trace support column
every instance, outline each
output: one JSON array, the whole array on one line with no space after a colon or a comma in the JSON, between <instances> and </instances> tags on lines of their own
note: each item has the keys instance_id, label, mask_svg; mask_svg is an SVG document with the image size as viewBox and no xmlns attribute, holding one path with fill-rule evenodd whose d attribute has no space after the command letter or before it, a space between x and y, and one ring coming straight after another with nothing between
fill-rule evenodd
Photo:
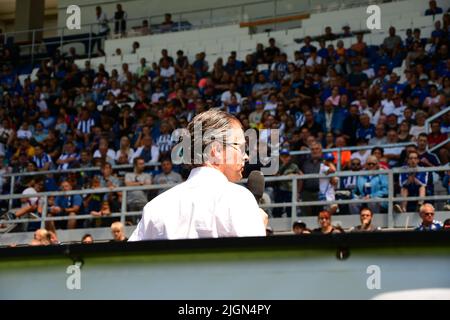
<instances>
[{"instance_id":1,"label":"support column","mask_svg":"<svg viewBox=\"0 0 450 320\"><path fill-rule=\"evenodd\" d=\"M16 0L15 25L15 31L23 31L33 29L40 29L44 27L45 0ZM25 42L32 41L33 37L32 32L24 32L15 35L15 42ZM36 32L35 37L36 42L41 42L43 31L40 32Z\"/></svg>"}]
</instances>

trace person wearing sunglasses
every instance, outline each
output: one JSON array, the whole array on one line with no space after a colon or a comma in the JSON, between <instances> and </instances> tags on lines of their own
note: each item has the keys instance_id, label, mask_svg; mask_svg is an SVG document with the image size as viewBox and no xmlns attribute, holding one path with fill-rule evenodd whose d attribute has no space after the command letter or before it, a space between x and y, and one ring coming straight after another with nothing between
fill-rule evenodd
<instances>
[{"instance_id":1,"label":"person wearing sunglasses","mask_svg":"<svg viewBox=\"0 0 450 320\"><path fill-rule=\"evenodd\" d=\"M360 198L365 199L377 199L386 198L388 195L388 179L386 175L381 174L381 170L380 174L363 176L359 176L357 180L356 187L356 193ZM378 171L380 170L379 163L377 157L373 156L369 156L366 161L365 168L368 171ZM388 204L382 201L374 203L367 203L368 207L375 213L386 212Z\"/></svg>"},{"instance_id":2,"label":"person wearing sunglasses","mask_svg":"<svg viewBox=\"0 0 450 320\"><path fill-rule=\"evenodd\" d=\"M436 231L440 230L444 227L443 226L442 222L435 220L434 219L435 213L435 209L432 204L426 203L420 207L419 213L422 220L422 223L414 230L419 231Z\"/></svg>"}]
</instances>

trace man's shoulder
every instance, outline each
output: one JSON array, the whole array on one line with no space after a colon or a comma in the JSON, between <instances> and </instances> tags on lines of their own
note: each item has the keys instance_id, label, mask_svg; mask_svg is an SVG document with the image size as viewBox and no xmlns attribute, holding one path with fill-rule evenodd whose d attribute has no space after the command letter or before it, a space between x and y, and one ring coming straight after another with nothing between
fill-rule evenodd
<instances>
[{"instance_id":1,"label":"man's shoulder","mask_svg":"<svg viewBox=\"0 0 450 320\"><path fill-rule=\"evenodd\" d=\"M243 200L254 200L256 204L256 198L255 200L254 196L248 189L241 185L235 183L229 182L226 183L226 188L224 189L225 193L224 192L225 196L235 199L237 199L234 201Z\"/></svg>"}]
</instances>

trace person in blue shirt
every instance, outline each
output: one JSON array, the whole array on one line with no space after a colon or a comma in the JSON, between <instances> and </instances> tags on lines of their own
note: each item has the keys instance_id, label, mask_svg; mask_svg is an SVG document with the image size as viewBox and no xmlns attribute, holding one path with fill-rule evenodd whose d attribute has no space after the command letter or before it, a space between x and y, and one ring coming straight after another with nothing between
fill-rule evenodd
<instances>
[{"instance_id":1,"label":"person in blue shirt","mask_svg":"<svg viewBox=\"0 0 450 320\"><path fill-rule=\"evenodd\" d=\"M311 44L311 40L312 40L310 36L306 36L304 40L305 45L300 49L300 51L304 56L306 60L310 55L311 51L312 51L317 48Z\"/></svg>"},{"instance_id":2,"label":"person in blue shirt","mask_svg":"<svg viewBox=\"0 0 450 320\"><path fill-rule=\"evenodd\" d=\"M426 188L428 181L428 172L414 172L418 168L419 160L419 155L417 151L411 151L408 156L408 166L404 167L409 169L413 172L402 173L399 176L399 182L401 189L401 197L425 197L426 193ZM408 202L403 202L401 207L395 206L396 211L405 212L415 212L417 209L417 204L423 204L423 201L415 202L410 201Z\"/></svg>"},{"instance_id":3,"label":"person in blue shirt","mask_svg":"<svg viewBox=\"0 0 450 320\"><path fill-rule=\"evenodd\" d=\"M54 204L50 207L48 212L49 216L68 216L73 217L80 213L82 207L83 201L81 195L72 195L70 196L57 196L55 199ZM61 221L61 224L67 226L67 229L75 229L77 225L77 220L71 219L67 221ZM72 190L72 186L69 181L66 180L61 183L61 191L67 192ZM55 231L56 227L60 227L59 223L55 223L54 221L49 221L47 227L48 230L52 230Z\"/></svg>"},{"instance_id":4,"label":"person in blue shirt","mask_svg":"<svg viewBox=\"0 0 450 320\"><path fill-rule=\"evenodd\" d=\"M388 180L387 175L383 175L380 171L380 174L376 175L358 176L356 183L356 195L360 198L366 199L385 198L388 196ZM373 171L380 170L379 162L377 157L373 156L368 156L366 163L366 170ZM387 202L380 202L374 203L369 203L368 206L374 213L379 213L382 211L386 211L388 204Z\"/></svg>"},{"instance_id":5,"label":"person in blue shirt","mask_svg":"<svg viewBox=\"0 0 450 320\"><path fill-rule=\"evenodd\" d=\"M434 220L435 213L435 209L432 204L426 203L420 207L420 209L419 213L422 220L422 223L414 230L417 231L437 231L441 230L443 226L442 222Z\"/></svg>"},{"instance_id":6,"label":"person in blue shirt","mask_svg":"<svg viewBox=\"0 0 450 320\"><path fill-rule=\"evenodd\" d=\"M356 132L356 139L364 139L369 140L375 136L375 127L374 125L370 123L370 118L368 114L364 113L360 115L359 120L360 124Z\"/></svg>"},{"instance_id":7,"label":"person in blue shirt","mask_svg":"<svg viewBox=\"0 0 450 320\"><path fill-rule=\"evenodd\" d=\"M429 7L425 12L425 16L427 16L441 14L443 13L443 9L437 6L437 4L435 0L430 0L429 3Z\"/></svg>"}]
</instances>

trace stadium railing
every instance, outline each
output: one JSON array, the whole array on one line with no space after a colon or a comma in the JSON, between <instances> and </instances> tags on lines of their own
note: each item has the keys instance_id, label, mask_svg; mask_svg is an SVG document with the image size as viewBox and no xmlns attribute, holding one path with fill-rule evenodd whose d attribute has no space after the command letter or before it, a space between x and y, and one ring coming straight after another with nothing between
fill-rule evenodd
<instances>
[{"instance_id":1,"label":"stadium railing","mask_svg":"<svg viewBox=\"0 0 450 320\"><path fill-rule=\"evenodd\" d=\"M283 4L281 0L264 0L250 3L233 5L189 11L176 12L172 13L174 26L171 32L175 32L196 29L201 29L240 23L248 21L249 14L245 8L259 6L265 8L270 3L272 6L271 10L260 10L265 13L250 18L254 19L275 18L287 15L280 9ZM32 64L35 62L35 56L37 56L42 43L52 50L60 48L69 43L82 42L87 49L87 54L90 59L91 53L96 41L100 41L104 37L97 37L98 22L82 24L80 30L75 30L71 31L64 27L52 28L43 28L20 31L4 32L4 46L8 45L17 35L27 35L31 40L24 44L20 45L21 50L29 50ZM304 2L304 7L300 10L294 10L288 14L312 13L330 10L344 9L362 6L366 4L381 4L386 2L382 0L365 0L361 1L337 0L330 4L326 3L322 3L318 4L311 0ZM153 16L146 16L129 18L125 19L128 30L138 27L137 20L141 24L143 20L147 20L149 27L155 26L159 24L163 21L164 15L155 15ZM230 14L229 18L224 20L220 12L236 12L235 16ZM110 19L108 23L109 29L113 31L116 20ZM152 28L152 34L164 33L168 31ZM43 38L43 34L53 35L45 39ZM192 20L198 21L191 21L188 15L192 15ZM254 7L251 12L255 12Z\"/></svg>"},{"instance_id":2,"label":"stadium railing","mask_svg":"<svg viewBox=\"0 0 450 320\"><path fill-rule=\"evenodd\" d=\"M339 172L327 175L315 174L293 175L267 178L266 182L273 182L292 181L292 197L291 202L283 203L273 203L261 206L263 208L268 208L291 207L291 224L301 217L297 216L297 208L313 206L324 206L334 204L340 205L348 204L388 202L387 224L382 227L395 228L394 222L395 218L394 207L394 202L411 201L450 201L450 194L421 197L395 197L395 190L394 175L402 173L415 172L435 172L450 171L450 166L443 167L417 168L413 170L409 168L400 168L389 170L361 171L351 171ZM370 175L388 175L388 198L364 199L338 200L334 201L298 201L298 195L297 183L299 180L314 179L328 179L332 177L365 176ZM126 217L133 216L140 216L143 211L135 212L127 212L127 192L140 191L158 190L170 188L176 185L172 184L164 185L153 185L137 187L120 187L111 189L107 188L78 190L66 192L49 192L33 194L32 197L38 197L43 199L42 215L33 219L0 220L0 224L4 224L8 225L21 223L40 222L41 227L45 229L45 221L81 220L97 218L90 215L80 215L68 217L48 217L48 198L56 196L89 195L89 194L122 193L121 208L121 212L109 215L103 218L119 217L122 223L126 222ZM11 195L0 195L0 201L4 200L21 199L29 197L22 194L13 194ZM244 179L241 183L245 183Z\"/></svg>"},{"instance_id":3,"label":"stadium railing","mask_svg":"<svg viewBox=\"0 0 450 320\"><path fill-rule=\"evenodd\" d=\"M101 167L90 167L88 168L83 168L67 169L63 171L59 170L40 171L34 172L9 173L3 175L3 178L10 178L10 195L14 194L14 190L15 186L16 178L21 177L38 176L42 176L52 174L64 174L76 172L99 172ZM350 151L371 150L376 146L351 146L347 147L327 149L323 150L324 153L333 152L337 152L337 168L339 172L341 169L341 153L344 151ZM388 148L405 147L409 145L413 144L413 142L409 142L407 143L388 144L381 146L384 148ZM134 167L131 165L115 165L112 170L129 170ZM306 155L312 152L308 150L303 151L292 151L290 155ZM145 165L155 167L160 166L160 162L150 162ZM9 210L13 209L12 208L12 199L10 199L9 204Z\"/></svg>"}]
</instances>

